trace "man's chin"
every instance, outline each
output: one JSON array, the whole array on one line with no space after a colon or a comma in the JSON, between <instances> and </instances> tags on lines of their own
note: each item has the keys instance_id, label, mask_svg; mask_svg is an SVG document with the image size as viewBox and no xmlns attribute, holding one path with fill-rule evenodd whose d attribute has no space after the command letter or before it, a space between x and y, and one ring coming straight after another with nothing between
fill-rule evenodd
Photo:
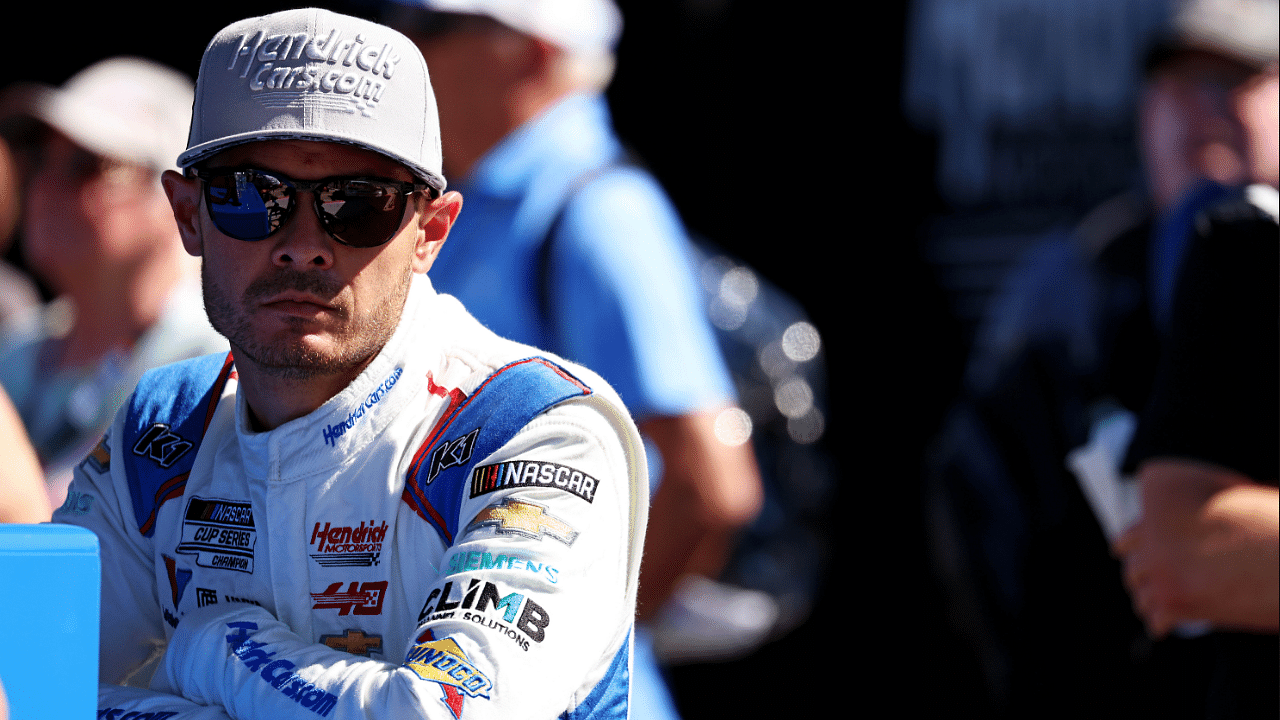
<instances>
[{"instance_id":1,"label":"man's chin","mask_svg":"<svg viewBox=\"0 0 1280 720\"><path fill-rule=\"evenodd\" d=\"M256 345L237 348L237 357L244 357L265 374L279 379L300 380L355 374L367 364L370 356L360 353L347 355L313 338L296 338L288 342L279 342L266 345Z\"/></svg>"}]
</instances>

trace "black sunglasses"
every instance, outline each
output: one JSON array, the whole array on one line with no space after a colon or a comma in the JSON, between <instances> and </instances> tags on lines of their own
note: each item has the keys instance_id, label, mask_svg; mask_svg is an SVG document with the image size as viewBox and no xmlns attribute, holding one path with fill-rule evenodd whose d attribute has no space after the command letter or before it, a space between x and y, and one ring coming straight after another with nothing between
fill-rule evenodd
<instances>
[{"instance_id":1,"label":"black sunglasses","mask_svg":"<svg viewBox=\"0 0 1280 720\"><path fill-rule=\"evenodd\" d=\"M294 210L296 192L312 192L314 200L313 204L321 225L334 240L348 246L362 248L377 247L389 241L400 227L409 198L414 192L427 191L430 198L435 193L427 184L372 177L331 177L316 181L295 180L274 172L252 168L194 169L194 174L202 181L208 212L214 224L222 233L239 240L254 241L266 239L283 227Z\"/></svg>"}]
</instances>

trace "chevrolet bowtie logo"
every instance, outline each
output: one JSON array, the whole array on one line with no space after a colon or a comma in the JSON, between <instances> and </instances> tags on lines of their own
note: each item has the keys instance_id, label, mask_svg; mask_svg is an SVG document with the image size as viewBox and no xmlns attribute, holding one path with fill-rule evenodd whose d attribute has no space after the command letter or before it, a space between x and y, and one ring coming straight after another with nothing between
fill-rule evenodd
<instances>
[{"instance_id":1,"label":"chevrolet bowtie logo","mask_svg":"<svg viewBox=\"0 0 1280 720\"><path fill-rule=\"evenodd\" d=\"M322 635L320 639L321 643L333 648L345 651L354 655L369 656L371 650L380 650L382 643L382 638L378 635L366 636L362 630L347 630L341 635Z\"/></svg>"},{"instance_id":2,"label":"chevrolet bowtie logo","mask_svg":"<svg viewBox=\"0 0 1280 720\"><path fill-rule=\"evenodd\" d=\"M467 531L484 526L493 526L496 531L502 533L517 534L536 539L549 536L570 546L579 534L568 523L546 513L545 507L535 503L507 498L500 503L488 506L478 514L467 527Z\"/></svg>"}]
</instances>

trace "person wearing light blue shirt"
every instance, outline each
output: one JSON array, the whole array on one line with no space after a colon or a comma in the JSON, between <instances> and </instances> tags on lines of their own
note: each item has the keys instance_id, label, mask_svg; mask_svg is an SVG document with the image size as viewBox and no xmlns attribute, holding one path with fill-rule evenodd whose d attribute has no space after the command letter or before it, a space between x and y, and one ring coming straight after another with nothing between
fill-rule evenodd
<instances>
[{"instance_id":1,"label":"person wearing light blue shirt","mask_svg":"<svg viewBox=\"0 0 1280 720\"><path fill-rule=\"evenodd\" d=\"M654 490L640 586L638 617L652 620L684 577L715 577L723 566L734 536L760 509L763 491L751 444L724 432L724 414L736 401L733 385L702 304L691 242L672 204L655 178L631 160L614 132L604 90L613 74L614 48L621 31L621 16L611 0L539 0L517 3L494 0L403 0L384 5L383 21L414 39L427 61L439 105L446 176L464 198L466 211L451 232L449 249L439 256L433 278L438 291L457 296L476 317L497 333L562 354L600 373L619 393L647 441ZM652 657L642 626L637 638L632 717L658 719L679 717Z\"/></svg>"},{"instance_id":2,"label":"person wearing light blue shirt","mask_svg":"<svg viewBox=\"0 0 1280 720\"><path fill-rule=\"evenodd\" d=\"M603 95L571 95L500 142L454 185L462 191L473 221L454 228L451 251L441 260L440 291L458 296L496 332L541 347L556 348L607 375L637 417L681 414L727 401L734 392L701 305L688 238L674 209L651 174L626 163L623 149L610 129L608 109ZM558 213L570 192L573 199Z\"/></svg>"}]
</instances>

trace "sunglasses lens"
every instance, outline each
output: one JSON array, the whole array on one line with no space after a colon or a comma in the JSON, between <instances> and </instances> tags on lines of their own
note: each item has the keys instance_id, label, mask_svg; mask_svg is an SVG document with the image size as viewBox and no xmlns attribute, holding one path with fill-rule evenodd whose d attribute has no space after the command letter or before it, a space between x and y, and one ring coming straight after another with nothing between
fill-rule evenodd
<instances>
[{"instance_id":1,"label":"sunglasses lens","mask_svg":"<svg viewBox=\"0 0 1280 720\"><path fill-rule=\"evenodd\" d=\"M288 186L278 179L262 173L251 171L238 171L210 176L205 183L207 204L211 218L220 231L229 236L241 240L254 241L266 238L278 229L288 216L292 200L292 194Z\"/></svg>"},{"instance_id":2,"label":"sunglasses lens","mask_svg":"<svg viewBox=\"0 0 1280 720\"><path fill-rule=\"evenodd\" d=\"M391 184L375 180L349 179L321 189L318 195L322 221L327 231L338 241L351 246L364 248L380 246L392 238L399 228L404 215L406 196L399 188Z\"/></svg>"},{"instance_id":3,"label":"sunglasses lens","mask_svg":"<svg viewBox=\"0 0 1280 720\"><path fill-rule=\"evenodd\" d=\"M379 246L390 240L399 229L407 204L406 183L368 178L335 178L323 183L310 183L288 180L257 170L235 170L222 172L215 171L202 174L209 213L214 223L222 233L239 240L254 241L265 239L281 228L293 210L295 184L299 190L315 192L317 213L323 227L337 241L353 247L368 248Z\"/></svg>"}]
</instances>

